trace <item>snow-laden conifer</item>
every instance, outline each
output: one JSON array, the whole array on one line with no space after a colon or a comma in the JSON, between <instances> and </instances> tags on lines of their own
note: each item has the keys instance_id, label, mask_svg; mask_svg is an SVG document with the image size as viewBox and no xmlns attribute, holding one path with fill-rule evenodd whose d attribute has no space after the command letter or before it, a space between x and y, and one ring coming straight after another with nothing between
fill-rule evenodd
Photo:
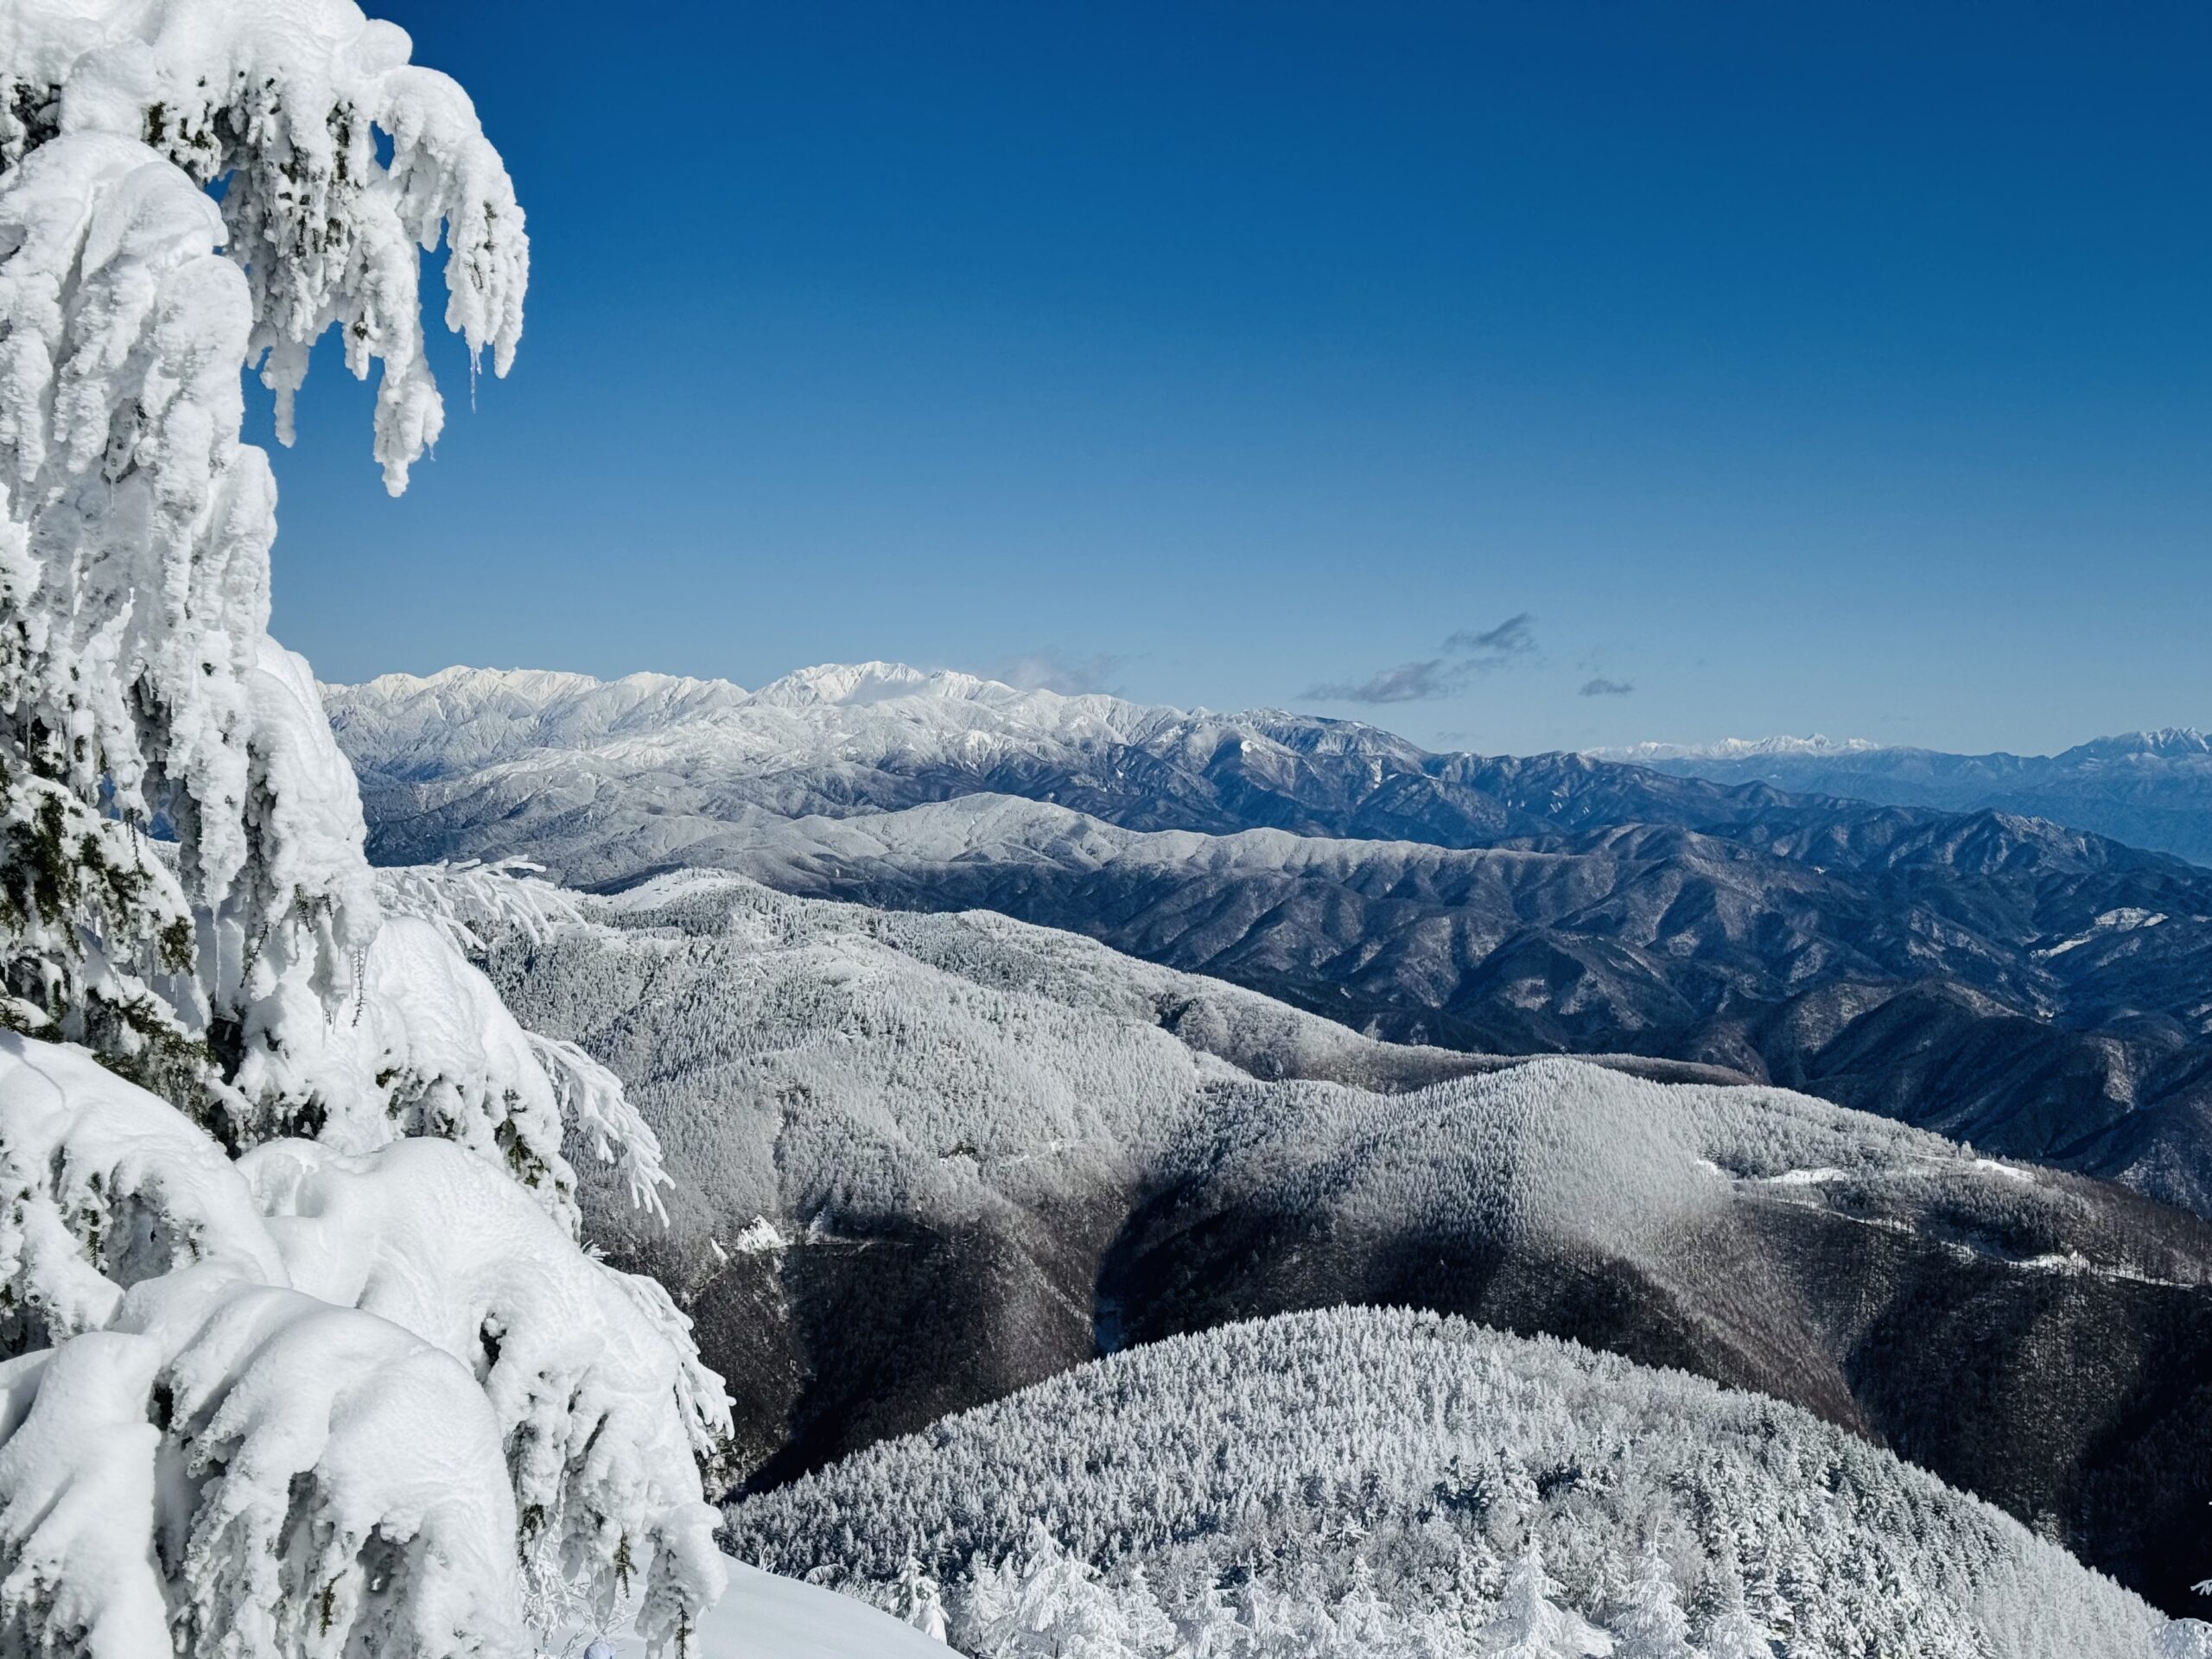
<instances>
[{"instance_id":1,"label":"snow-laden conifer","mask_svg":"<svg viewBox=\"0 0 2212 1659\"><path fill-rule=\"evenodd\" d=\"M1611 1627L1617 1638L1617 1659L1700 1659L1689 1640L1690 1623L1681 1607L1673 1575L1663 1556L1655 1548L1647 1548L1639 1557L1622 1611L1611 1621Z\"/></svg>"},{"instance_id":2,"label":"snow-laden conifer","mask_svg":"<svg viewBox=\"0 0 2212 1659\"><path fill-rule=\"evenodd\" d=\"M357 373L380 361L375 451L396 490L442 418L422 348L417 252L448 241L448 324L503 371L518 334L527 248L505 174L457 86L409 63L406 35L339 0L23 0L0 10L0 1649L75 1656L524 1654L522 1563L550 1571L601 1615L633 1602L655 1647L677 1647L721 1582L698 1471L728 1435L727 1404L666 1293L582 1251L562 1117L652 1201L658 1150L610 1075L579 1051L525 1033L464 952L467 906L427 906L397 882L389 913L365 860L359 798L304 664L267 636L275 490L265 456L242 441L241 366L260 365L283 428L314 340L337 327Z\"/></svg>"},{"instance_id":3,"label":"snow-laden conifer","mask_svg":"<svg viewBox=\"0 0 2212 1659\"><path fill-rule=\"evenodd\" d=\"M1719 1605L1703 1634L1707 1659L1773 1659L1775 1634L1754 1615L1748 1605L1742 1578L1732 1568L1721 1574Z\"/></svg>"},{"instance_id":4,"label":"snow-laden conifer","mask_svg":"<svg viewBox=\"0 0 2212 1659\"><path fill-rule=\"evenodd\" d=\"M1478 1633L1482 1650L1500 1659L1589 1659L1615 1652L1612 1637L1554 1599L1563 1592L1545 1573L1541 1546L1532 1539L1507 1574L1503 1603L1497 1618Z\"/></svg>"}]
</instances>

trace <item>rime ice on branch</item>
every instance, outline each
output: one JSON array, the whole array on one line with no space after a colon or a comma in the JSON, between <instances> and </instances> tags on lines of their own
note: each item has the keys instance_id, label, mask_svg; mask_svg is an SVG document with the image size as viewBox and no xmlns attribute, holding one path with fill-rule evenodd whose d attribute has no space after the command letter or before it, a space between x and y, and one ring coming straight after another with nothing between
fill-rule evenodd
<instances>
[{"instance_id":1,"label":"rime ice on branch","mask_svg":"<svg viewBox=\"0 0 2212 1659\"><path fill-rule=\"evenodd\" d=\"M374 451L394 494L442 427L442 402L423 353L416 252L448 242L446 325L504 376L520 338L529 246L512 184L461 87L443 74L408 63L412 42L395 24L366 19L349 0L243 4L229 0L16 0L0 21L0 171L60 133L99 130L142 141L203 186L221 179L227 247L251 285L251 353L276 396L279 434L290 443L292 397L306 375L310 346L331 326L340 327L349 368L362 378L380 361Z\"/></svg>"},{"instance_id":2,"label":"rime ice on branch","mask_svg":"<svg viewBox=\"0 0 2212 1659\"><path fill-rule=\"evenodd\" d=\"M335 0L238 5L22 1L0 15L0 837L10 855L0 908L9 1025L89 1043L130 1075L188 1106L233 1147L305 1129L360 1151L397 1132L442 1133L496 1151L555 1213L573 1217L572 1179L560 1155L558 1116L564 1096L596 1109L594 1148L633 1163L646 1196L656 1165L650 1140L556 1053L536 1054L486 989L460 998L482 1017L456 1022L448 1000L404 995L423 952L385 934L363 855L359 798L303 664L266 637L275 491L262 453L240 441L239 363L261 360L280 389L296 385L313 339L335 323L358 372L381 359L378 452L395 485L439 417L419 339L416 248L448 238L448 324L504 368L518 335L528 252L511 185L457 86L407 63L404 34ZM436 965L433 983L474 978L459 962ZM175 834L173 851L147 845L146 829ZM221 206L194 186L222 179ZM372 978L403 995L370 997Z\"/></svg>"},{"instance_id":3,"label":"rime ice on branch","mask_svg":"<svg viewBox=\"0 0 2212 1659\"><path fill-rule=\"evenodd\" d=\"M17 1025L90 1042L133 1075L191 1106L232 1147L304 1129L363 1151L397 1133L444 1133L501 1155L556 1214L573 1215L554 1084L481 978L458 957L385 927L365 859L355 782L322 717L306 664L267 638L268 554L274 533L274 491L264 455L238 440L243 410L238 373L252 323L248 282L212 248L223 232L213 202L174 167L131 140L81 132L44 144L0 181L0 826L12 830L10 987ZM169 825L175 847L157 849L140 831Z\"/></svg>"}]
</instances>

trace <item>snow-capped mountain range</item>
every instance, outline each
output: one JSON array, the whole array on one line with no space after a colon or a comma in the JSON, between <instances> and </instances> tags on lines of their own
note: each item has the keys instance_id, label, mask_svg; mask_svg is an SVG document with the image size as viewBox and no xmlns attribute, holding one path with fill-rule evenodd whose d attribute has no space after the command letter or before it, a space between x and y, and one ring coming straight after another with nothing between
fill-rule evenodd
<instances>
[{"instance_id":1,"label":"snow-capped mountain range","mask_svg":"<svg viewBox=\"0 0 2212 1659\"><path fill-rule=\"evenodd\" d=\"M609 887L684 865L733 868L791 892L918 909L982 907L1090 934L1135 955L1227 978L1389 1038L1499 1052L1628 1052L1715 1065L1964 1135L2011 1154L2058 1160L2194 1205L2212 1206L2212 1138L2199 1126L2212 1033L2212 874L2055 825L1993 811L1962 816L1785 795L1577 756L1434 755L1375 727L1282 714L1180 711L875 664L807 670L753 692L723 682L461 670L326 690L337 734L361 772L373 855L385 862L528 855L575 885ZM2126 910L2168 918L2154 929L2107 930L2097 918Z\"/></svg>"},{"instance_id":2,"label":"snow-capped mountain range","mask_svg":"<svg viewBox=\"0 0 2212 1659\"><path fill-rule=\"evenodd\" d=\"M786 817L877 812L985 791L1055 803L1128 827L1221 833L1260 827L1363 839L1401 837L1457 847L1625 815L1615 796L1627 795L1639 819L1683 822L1726 813L1725 791L1560 754L1525 760L1431 753L1377 727L1268 710L1229 714L1143 705L1103 695L1069 696L891 663L804 669L750 693L730 683L638 675L605 683L580 676L460 669L324 689L333 723L361 774L383 855L401 860L448 840L456 823L492 810L491 796L537 813L617 779L652 776L664 814L695 801L718 817L750 804Z\"/></svg>"},{"instance_id":3,"label":"snow-capped mountain range","mask_svg":"<svg viewBox=\"0 0 2212 1659\"><path fill-rule=\"evenodd\" d=\"M1964 755L1816 734L1626 747L1522 758L1431 753L1376 726L1264 709L1227 714L1015 687L964 673L875 662L805 668L750 691L731 682L640 673L607 682L578 674L452 668L428 677L395 675L324 690L334 726L372 790L435 781L542 757L591 755L605 774L648 771L713 791L724 809L741 799L786 815L886 810L985 790L1057 802L1132 827L1222 831L1257 827L1461 847L1594 822L1709 823L1747 810L1725 795L1668 786L1637 772L1951 811L1993 810L2038 817L2146 848L2212 861L2212 740L2190 727L2101 737L2054 756Z\"/></svg>"},{"instance_id":4,"label":"snow-capped mountain range","mask_svg":"<svg viewBox=\"0 0 2212 1659\"><path fill-rule=\"evenodd\" d=\"M1882 747L1870 740L1857 738L1838 740L1815 734L1804 736L1777 735L1758 739L1727 738L1708 744L1682 744L1651 741L1582 751L1593 758L1641 765L1671 760L1735 760L1765 757L1827 755L1863 753Z\"/></svg>"}]
</instances>

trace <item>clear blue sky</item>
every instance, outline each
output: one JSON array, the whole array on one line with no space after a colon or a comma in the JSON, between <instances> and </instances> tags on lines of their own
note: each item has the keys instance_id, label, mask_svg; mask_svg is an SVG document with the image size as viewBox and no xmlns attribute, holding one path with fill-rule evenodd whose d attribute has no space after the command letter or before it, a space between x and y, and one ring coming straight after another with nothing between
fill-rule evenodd
<instances>
[{"instance_id":1,"label":"clear blue sky","mask_svg":"<svg viewBox=\"0 0 2212 1659\"><path fill-rule=\"evenodd\" d=\"M473 92L530 213L535 268L519 365L469 405L465 366L447 352L448 435L404 501L387 500L369 458L365 394L323 357L281 479L276 631L333 679L461 663L766 678L806 663L877 657L982 670L1027 664L1153 700L1363 715L1425 741L1495 751L1814 729L1954 747L2040 749L2139 724L2212 723L2212 9L2193 4L1378 3L606 4L393 0L380 9ZM1442 643L1528 615L1519 651ZM1361 705L1358 689L1440 694Z\"/></svg>"}]
</instances>

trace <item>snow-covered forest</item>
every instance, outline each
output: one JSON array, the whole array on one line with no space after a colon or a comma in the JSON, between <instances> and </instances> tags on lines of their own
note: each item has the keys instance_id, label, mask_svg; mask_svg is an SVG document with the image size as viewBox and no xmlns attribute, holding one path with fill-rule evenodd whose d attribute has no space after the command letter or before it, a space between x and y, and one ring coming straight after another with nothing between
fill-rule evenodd
<instances>
[{"instance_id":1,"label":"snow-covered forest","mask_svg":"<svg viewBox=\"0 0 2212 1659\"><path fill-rule=\"evenodd\" d=\"M731 1508L734 1547L778 1570L810 1573L914 1617L941 1605L954 1643L975 1656L1331 1655L1739 1656L1794 1653L2089 1659L2146 1654L2163 1622L2133 1598L1990 1508L1801 1411L1552 1341L1522 1341L1449 1319L1388 1310L1334 1310L1233 1326L1135 1349Z\"/></svg>"},{"instance_id":2,"label":"snow-covered forest","mask_svg":"<svg viewBox=\"0 0 2212 1659\"><path fill-rule=\"evenodd\" d=\"M733 1394L740 1465L770 1482L1129 1344L1250 1316L1342 1302L1416 1305L1583 1340L1787 1399L1885 1441L2140 1584L2195 1519L2197 1412L2188 1380L2207 1337L2201 1286L2212 1280L2212 1231L2134 1197L1783 1090L1662 1084L1577 1062L1514 1065L1379 1043L1249 993L988 913L933 916L783 896L734 876L688 871L503 932L483 905L491 973L533 1026L581 1044L624 1077L664 1146L670 1226L641 1217L613 1179L586 1179L585 1211L624 1265L652 1270L673 1289ZM2064 1427L2042 1417L2045 1390L2078 1402Z\"/></svg>"}]
</instances>

